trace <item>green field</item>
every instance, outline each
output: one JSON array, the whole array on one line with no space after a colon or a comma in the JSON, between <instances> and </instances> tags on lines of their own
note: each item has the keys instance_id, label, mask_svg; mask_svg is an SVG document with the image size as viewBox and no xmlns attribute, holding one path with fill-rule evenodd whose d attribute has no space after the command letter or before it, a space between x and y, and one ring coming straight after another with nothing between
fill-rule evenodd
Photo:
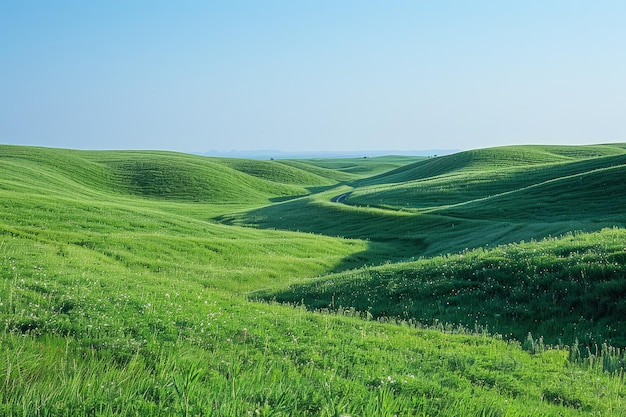
<instances>
[{"instance_id":1,"label":"green field","mask_svg":"<svg viewBox=\"0 0 626 417\"><path fill-rule=\"evenodd\" d=\"M479 149L435 158L403 157L263 161L211 158L171 152L131 151L84 151L0 145L0 389L0 416L621 416L626 415L625 355L626 325L626 144L591 146L526 146Z\"/></svg>"}]
</instances>

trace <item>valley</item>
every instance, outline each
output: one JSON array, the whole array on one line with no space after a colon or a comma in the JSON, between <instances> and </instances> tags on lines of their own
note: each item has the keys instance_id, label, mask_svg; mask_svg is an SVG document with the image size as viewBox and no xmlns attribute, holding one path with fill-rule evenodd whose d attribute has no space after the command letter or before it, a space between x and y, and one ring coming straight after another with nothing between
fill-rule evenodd
<instances>
[{"instance_id":1,"label":"valley","mask_svg":"<svg viewBox=\"0 0 626 417\"><path fill-rule=\"evenodd\" d=\"M438 157L393 156L337 159L259 160L209 157L162 151L92 151L0 145L0 348L0 414L8 416L415 416L481 415L486 416L624 416L626 389L623 380L626 339L626 143L587 146L513 146L471 150Z\"/></svg>"}]
</instances>

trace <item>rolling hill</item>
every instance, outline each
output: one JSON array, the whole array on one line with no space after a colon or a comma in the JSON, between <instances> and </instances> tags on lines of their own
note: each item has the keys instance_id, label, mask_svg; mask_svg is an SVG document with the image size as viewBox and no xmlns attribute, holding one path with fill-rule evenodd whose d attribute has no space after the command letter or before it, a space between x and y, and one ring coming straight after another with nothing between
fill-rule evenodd
<instances>
[{"instance_id":1,"label":"rolling hill","mask_svg":"<svg viewBox=\"0 0 626 417\"><path fill-rule=\"evenodd\" d=\"M415 261L367 268L335 274L271 291L258 291L253 297L288 303L303 303L312 309L351 308L378 317L415 321L429 324L444 323L472 328L479 326L522 342L528 333L539 335L550 345L579 343L585 346L609 345L626 347L626 244L626 230L615 228L589 234L580 233L539 241L506 245L486 250L478 249L451 256L442 256Z\"/></svg>"},{"instance_id":2,"label":"rolling hill","mask_svg":"<svg viewBox=\"0 0 626 417\"><path fill-rule=\"evenodd\" d=\"M464 152L414 163L371 178L359 180L330 192L239 213L222 216L218 220L231 224L304 231L335 236L346 236L396 244L388 260L458 252L464 249L553 236L576 230L597 231L604 227L625 226L626 218L623 209L626 189L622 179L626 158L624 146L618 144L586 147L508 147ZM331 203L331 197L344 193L348 195L340 204ZM408 251L400 249L407 244L414 246Z\"/></svg>"},{"instance_id":3,"label":"rolling hill","mask_svg":"<svg viewBox=\"0 0 626 417\"><path fill-rule=\"evenodd\" d=\"M306 188L318 186L336 184L333 180L321 177L299 169L280 165L280 172L263 161L223 160L170 152L109 151L95 152L1 145L0 150L4 180L2 186L7 188L11 183L14 189L23 190L22 186L28 186L33 181L24 181L22 176L35 175L44 188L40 192L48 192L58 188L63 193L78 191L82 187L85 192L101 191L110 192L122 196L131 195L162 200L220 203L228 202L247 203L268 203L272 198L301 196L309 193ZM273 179L269 174L275 172Z\"/></svg>"},{"instance_id":4,"label":"rolling hill","mask_svg":"<svg viewBox=\"0 0 626 417\"><path fill-rule=\"evenodd\" d=\"M335 160L248 161L152 151L85 151L0 145L0 336L0 416L243 416L411 416L415 415L552 416L622 415L626 405L624 373L624 241L624 144L581 147L506 147L471 151L435 158L382 157Z\"/></svg>"}]
</instances>

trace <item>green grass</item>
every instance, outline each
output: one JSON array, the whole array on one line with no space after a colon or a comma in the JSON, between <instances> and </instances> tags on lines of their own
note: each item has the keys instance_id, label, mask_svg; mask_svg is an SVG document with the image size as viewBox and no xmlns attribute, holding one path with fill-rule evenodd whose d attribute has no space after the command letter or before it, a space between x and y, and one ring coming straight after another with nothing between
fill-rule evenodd
<instances>
[{"instance_id":1,"label":"green grass","mask_svg":"<svg viewBox=\"0 0 626 417\"><path fill-rule=\"evenodd\" d=\"M626 157L623 145L613 145L566 147L559 146L509 147L471 151L425 160L367 179L356 180L348 186L281 204L267 206L243 212L231 213L217 218L224 223L291 230L299 230L333 236L342 236L386 243L392 250L372 262L381 262L458 252L466 248L474 248L553 236L576 230L591 232L607 227L626 225L625 211L626 185L622 180ZM330 203L331 197L349 192L343 204Z\"/></svg>"},{"instance_id":2,"label":"green grass","mask_svg":"<svg viewBox=\"0 0 626 417\"><path fill-rule=\"evenodd\" d=\"M226 165L234 169L256 177L261 178L280 183L303 185L314 187L315 186L323 186L334 185L338 182L333 179L332 171L325 172L321 170L313 170L303 163L293 166L283 161L265 161L238 159L214 158L216 162Z\"/></svg>"},{"instance_id":3,"label":"green grass","mask_svg":"<svg viewBox=\"0 0 626 417\"><path fill-rule=\"evenodd\" d=\"M0 145L3 172L7 172L2 187L21 191L33 183L44 187L38 192L47 193L57 190L61 194L78 190L82 187L88 193L95 191L111 192L120 196L132 195L151 199L193 202L252 204L267 203L276 198L300 196L309 194L307 187L334 184L332 180L326 179L295 168L286 167L278 173L279 181L267 174L271 169L261 161L226 160L169 152L109 151L96 153L80 151ZM24 181L23 176L34 175L31 181Z\"/></svg>"},{"instance_id":4,"label":"green grass","mask_svg":"<svg viewBox=\"0 0 626 417\"><path fill-rule=\"evenodd\" d=\"M335 274L287 288L256 293L255 297L292 303L303 303L313 309L349 307L373 316L426 323L449 323L471 328L478 326L522 342L529 332L543 338L546 344L555 345L563 344L572 345L577 339L581 345L590 346L605 344L626 347L626 231L622 229L606 229L593 234L581 233L529 243L512 244L487 250L481 249L405 263L394 264Z\"/></svg>"},{"instance_id":5,"label":"green grass","mask_svg":"<svg viewBox=\"0 0 626 417\"><path fill-rule=\"evenodd\" d=\"M389 171L417 161L424 161L427 157L415 156L394 156L390 156L355 158L336 158L324 159L316 158L297 161L286 160L285 162L291 164L295 163L304 164L313 167L317 167L337 173L351 174L352 178L357 177L368 177Z\"/></svg>"},{"instance_id":6,"label":"green grass","mask_svg":"<svg viewBox=\"0 0 626 417\"><path fill-rule=\"evenodd\" d=\"M622 167L626 161L626 154L621 154L585 159L538 164L517 164L501 166L494 170L491 164L482 164L470 170L463 169L443 175L433 175L416 180L405 181L399 184L393 184L394 176L390 174L387 182L374 186L357 188L346 202L350 204L363 206L367 205L393 209L416 209L420 211L491 198L502 194L520 191L530 187L536 187L552 182L557 183L561 180L567 181L574 178L581 179L587 174L601 173L601 178L610 177L612 173L602 173L602 170ZM549 196L569 193L575 197L579 191L591 188L590 184L568 184L568 186L578 185L578 189L566 190L557 193L553 191L544 193ZM454 154L447 163L456 163ZM504 156L508 156L508 152L503 152ZM448 158L442 156L441 160Z\"/></svg>"},{"instance_id":7,"label":"green grass","mask_svg":"<svg viewBox=\"0 0 626 417\"><path fill-rule=\"evenodd\" d=\"M263 161L222 160L165 152L91 152L0 145L0 415L13 416L416 416L542 416L624 416L626 389L623 382L624 353L600 341L621 346L620 296L623 277L623 229L608 229L598 234L578 233L561 238L377 267L361 267L463 248L468 238L482 236L474 244L514 238L519 223L392 209L359 207L329 202L333 196L352 190L361 180L411 162L398 157L347 161ZM556 291L563 301L580 302L585 321L548 320L569 305L556 303L549 296ZM582 163L599 149L551 149L549 158ZM325 313L308 311L330 279L339 291L324 304ZM565 228L566 219L553 226L527 219L523 234ZM552 334L561 324L564 338L578 335L579 342L550 346ZM250 294L284 297L291 305L250 301ZM388 298L398 296L424 306L421 315ZM620 173L620 167L596 166L596 174ZM618 220L622 212L604 207L602 214ZM362 295L372 298L371 309L356 303ZM497 327L506 324L502 312L516 321L516 328ZM437 303L457 302L452 312ZM501 306L500 322L488 321ZM516 288L516 299L505 298L510 288ZM481 315L476 314L477 301L484 301ZM492 337L483 326L506 336ZM439 315L427 311L434 304L440 308ZM457 319L472 312L469 322ZM261 224L265 229L237 226ZM617 159L620 148L610 147ZM216 217L231 224L216 224ZM437 294L426 298L425 289Z\"/></svg>"},{"instance_id":8,"label":"green grass","mask_svg":"<svg viewBox=\"0 0 626 417\"><path fill-rule=\"evenodd\" d=\"M364 179L357 184L361 186L380 184L400 183L468 172L493 173L504 169L532 167L621 155L625 154L626 148L623 144L612 144L610 145L582 146L513 146L471 150L440 157L430 158Z\"/></svg>"}]
</instances>

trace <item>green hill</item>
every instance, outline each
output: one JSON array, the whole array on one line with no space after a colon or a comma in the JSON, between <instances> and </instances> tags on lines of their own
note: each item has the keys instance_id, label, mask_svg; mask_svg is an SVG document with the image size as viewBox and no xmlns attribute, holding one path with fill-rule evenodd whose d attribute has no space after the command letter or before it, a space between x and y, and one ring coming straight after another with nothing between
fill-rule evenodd
<instances>
[{"instance_id":1,"label":"green hill","mask_svg":"<svg viewBox=\"0 0 626 417\"><path fill-rule=\"evenodd\" d=\"M481 198L443 208L437 212L447 215L460 217L485 218L485 216L493 220L498 220L547 222L551 221L596 222L611 218L623 225L626 220L623 209L626 205L626 185L624 181L626 170L626 157L620 157L598 167L593 166L574 174L557 177L508 191L503 192L493 196Z\"/></svg>"},{"instance_id":2,"label":"green hill","mask_svg":"<svg viewBox=\"0 0 626 417\"><path fill-rule=\"evenodd\" d=\"M491 182L491 198L480 186L452 204L402 208L409 200L390 208L354 206L330 201L349 192L350 204L371 186L392 187L404 164L410 182L435 181L435 177L414 177L419 164L444 163L443 157L419 161L394 157L357 160L269 161L222 160L169 152L135 151L81 151L0 145L0 416L413 416L417 415L552 416L622 415L626 405L626 387L623 383L624 355L617 347L623 343L623 227L590 234L579 232L556 239L471 251L462 249L519 240L583 226L594 229L622 221L622 146L555 148L526 165L523 150L509 169L516 180ZM545 196L569 187L570 204L580 198L581 213L575 216ZM531 197L559 207L559 217L550 218L548 207L526 216L523 207ZM469 179L495 163L473 162L460 174L437 174L444 183L455 175ZM261 296L288 301L289 305L250 301ZM510 208L517 218L497 214L500 207ZM597 187L613 197L601 199ZM323 306L324 313L306 310ZM389 263L414 258L415 262Z\"/></svg>"},{"instance_id":3,"label":"green hill","mask_svg":"<svg viewBox=\"0 0 626 417\"><path fill-rule=\"evenodd\" d=\"M479 326L523 342L529 332L544 339L547 344L556 345L565 343L571 345L577 340L585 346L608 344L621 347L626 347L626 231L622 229L606 229L600 232L589 234L577 234L535 242L508 245L488 250L480 249L456 255L436 257L417 261L363 269L331 275L308 283L268 292L260 292L255 296L282 302L303 303L313 309L347 307L379 317L428 323L445 323L473 328Z\"/></svg>"},{"instance_id":4,"label":"green hill","mask_svg":"<svg viewBox=\"0 0 626 417\"><path fill-rule=\"evenodd\" d=\"M623 144L585 147L507 147L467 152L422 161L369 179L355 181L351 187L338 188L315 196L220 217L221 221L231 224L304 231L334 236L344 236L391 244L389 254L384 261L457 252L465 249L547 237L575 230L597 231L604 227L623 226L626 222L623 206L626 187L621 179L626 158ZM344 204L330 203L331 197L346 193ZM528 160L522 158L528 152Z\"/></svg>"},{"instance_id":5,"label":"green hill","mask_svg":"<svg viewBox=\"0 0 626 417\"><path fill-rule=\"evenodd\" d=\"M113 192L118 195L132 195L155 199L221 203L225 202L252 203L268 202L275 197L290 197L309 194L306 187L333 184L330 180L316 177L304 171L293 169L287 169L274 173L272 178L261 175L260 162L248 163L249 170L244 169L245 161L224 161L198 156L168 152L108 151L92 152L39 148L0 146L0 168L11 172L4 173L5 185L10 180L14 185L14 189L23 189L21 184L28 186L31 181L25 181L22 176L35 175L46 190L58 188L61 193L78 191L82 187L84 192L100 191Z\"/></svg>"},{"instance_id":6,"label":"green hill","mask_svg":"<svg viewBox=\"0 0 626 417\"><path fill-rule=\"evenodd\" d=\"M215 158L215 162L220 163L252 176L279 183L290 184L312 187L334 185L338 182L327 177L325 172L312 172L306 165L292 166L282 161L265 161L238 159Z\"/></svg>"},{"instance_id":7,"label":"green hill","mask_svg":"<svg viewBox=\"0 0 626 417\"><path fill-rule=\"evenodd\" d=\"M529 167L598 158L610 156L623 155L626 151L626 145L620 144L613 144L609 145L579 146L511 146L471 150L440 157L433 158L400 167L394 170L359 181L358 186L398 183L426 179L458 173L476 172L481 173L491 173L505 169Z\"/></svg>"},{"instance_id":8,"label":"green hill","mask_svg":"<svg viewBox=\"0 0 626 417\"><path fill-rule=\"evenodd\" d=\"M317 167L337 173L349 174L352 179L356 179L381 174L417 161L421 161L426 159L426 157L412 156L380 156L382 157L351 158L315 159L294 162L305 163L310 166ZM295 163L292 161L285 161L289 163Z\"/></svg>"},{"instance_id":9,"label":"green hill","mask_svg":"<svg viewBox=\"0 0 626 417\"><path fill-rule=\"evenodd\" d=\"M511 155L518 155L519 147L511 148L495 148L488 151L467 152L440 158L446 165L455 164L461 159L474 159L471 164L462 165L459 169L447 174L441 174L428 170L431 175L413 179L420 173L424 175L424 171L414 168L409 171L412 177L396 185L397 174L392 172L387 176L378 177L378 186L358 186L346 201L349 204L401 209L421 209L463 203L517 190L555 180L607 168L623 165L626 161L626 156L620 147L602 147L607 150L606 155L586 157L593 152L584 153L586 146L575 154L573 149L571 154L586 156L579 159L570 158L564 161L560 156L551 162L533 163L533 155L555 155L551 153L534 151L529 153L532 157L525 163L518 162L520 157L511 159ZM502 154L501 165L494 169L494 162L486 162L485 153L489 156L489 160L495 160L498 153ZM475 159L476 152L480 157Z\"/></svg>"},{"instance_id":10,"label":"green hill","mask_svg":"<svg viewBox=\"0 0 626 417\"><path fill-rule=\"evenodd\" d=\"M0 145L0 174L2 179L0 186L4 190L9 190L50 195L50 194L65 195L69 194L90 195L103 192L114 192L116 184L113 173L105 166L84 157L82 152L71 150Z\"/></svg>"}]
</instances>

